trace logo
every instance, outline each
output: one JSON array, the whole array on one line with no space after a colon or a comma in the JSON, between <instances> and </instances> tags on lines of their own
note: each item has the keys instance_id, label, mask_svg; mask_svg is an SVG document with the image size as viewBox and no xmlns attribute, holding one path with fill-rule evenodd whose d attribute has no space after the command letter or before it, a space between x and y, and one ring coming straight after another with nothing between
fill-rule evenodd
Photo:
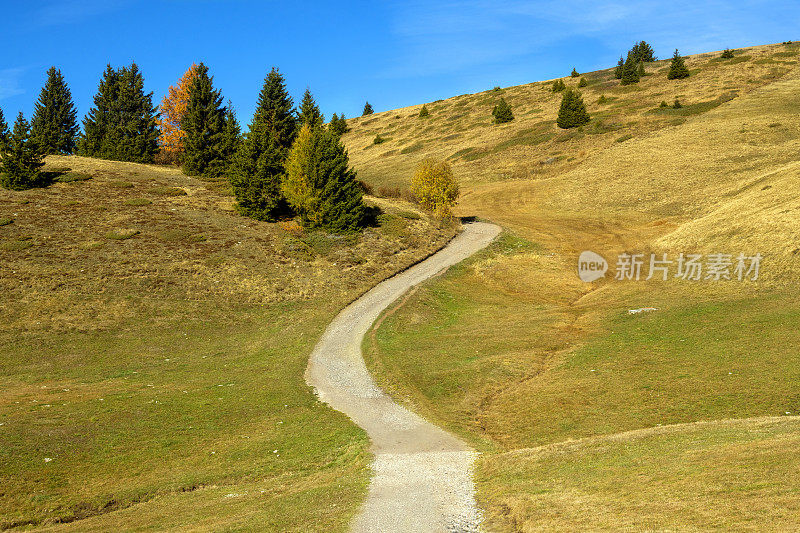
<instances>
[{"instance_id":1,"label":"logo","mask_svg":"<svg viewBox=\"0 0 800 533\"><path fill-rule=\"evenodd\" d=\"M604 277L608 269L608 263L603 257L598 254L591 251L584 251L579 255L578 266L578 274L580 279L585 282L589 283Z\"/></svg>"}]
</instances>

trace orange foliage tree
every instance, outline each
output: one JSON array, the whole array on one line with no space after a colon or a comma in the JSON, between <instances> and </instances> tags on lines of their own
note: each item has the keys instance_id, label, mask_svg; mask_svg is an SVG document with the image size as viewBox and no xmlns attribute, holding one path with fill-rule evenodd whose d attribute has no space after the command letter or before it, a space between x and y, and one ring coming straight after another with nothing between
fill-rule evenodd
<instances>
[{"instance_id":1,"label":"orange foliage tree","mask_svg":"<svg viewBox=\"0 0 800 533\"><path fill-rule=\"evenodd\" d=\"M184 147L183 139L185 134L181 127L181 122L188 106L189 89L196 75L197 64L193 64L180 79L176 85L171 86L161 102L159 124L161 132L159 139L160 152L159 157L160 162L174 164L181 163Z\"/></svg>"}]
</instances>

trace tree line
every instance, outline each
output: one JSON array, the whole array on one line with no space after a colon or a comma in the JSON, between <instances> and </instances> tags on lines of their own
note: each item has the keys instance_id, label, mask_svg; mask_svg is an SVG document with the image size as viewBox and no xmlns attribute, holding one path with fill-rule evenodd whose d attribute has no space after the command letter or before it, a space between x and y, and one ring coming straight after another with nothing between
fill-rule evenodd
<instances>
[{"instance_id":1,"label":"tree line","mask_svg":"<svg viewBox=\"0 0 800 533\"><path fill-rule=\"evenodd\" d=\"M185 174L206 179L229 178L241 214L260 220L273 221L285 216L298 216L305 226L337 232L355 232L367 224L369 211L362 201L363 191L340 138L348 129L344 114L334 115L328 125L308 88L296 109L282 75L275 67L266 75L249 129L243 135L232 104L223 102L221 91L215 88L208 67L202 63L192 66L164 97L160 110L153 102L153 92L145 92L143 76L136 63L116 69L108 65L101 78L91 109L83 120L83 129L78 127L76 109L69 89L60 71L53 66L47 73L47 80L36 103L31 124L20 112L11 131L0 109L0 184L9 189L24 189L44 185L43 162L44 155L76 153L95 158L143 163L162 162L180 164ZM367 102L363 114L372 114L372 107Z\"/></svg>"}]
</instances>

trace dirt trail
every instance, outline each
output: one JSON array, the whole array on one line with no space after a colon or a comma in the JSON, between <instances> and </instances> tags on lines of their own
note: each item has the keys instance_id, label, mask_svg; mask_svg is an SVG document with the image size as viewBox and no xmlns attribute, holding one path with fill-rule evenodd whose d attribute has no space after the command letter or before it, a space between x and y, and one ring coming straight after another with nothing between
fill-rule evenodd
<instances>
[{"instance_id":1,"label":"dirt trail","mask_svg":"<svg viewBox=\"0 0 800 533\"><path fill-rule=\"evenodd\" d=\"M376 386L365 365L360 349L363 338L382 311L409 289L483 249L497 237L501 228L489 223L468 223L464 230L443 249L421 263L381 283L339 313L328 327L312 353L306 373L306 381L316 388L320 398L334 408L346 414L369 434L375 456L374 473L366 502L352 528L357 532L388 532L475 531L479 530L480 516L475 501L472 471L476 454L460 440L396 403Z\"/></svg>"}]
</instances>

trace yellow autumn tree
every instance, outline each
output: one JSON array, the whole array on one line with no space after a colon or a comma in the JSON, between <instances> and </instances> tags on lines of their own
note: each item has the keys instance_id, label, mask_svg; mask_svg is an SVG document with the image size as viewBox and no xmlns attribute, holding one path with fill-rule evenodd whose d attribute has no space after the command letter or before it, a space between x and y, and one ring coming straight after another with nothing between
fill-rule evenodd
<instances>
[{"instance_id":1,"label":"yellow autumn tree","mask_svg":"<svg viewBox=\"0 0 800 533\"><path fill-rule=\"evenodd\" d=\"M456 203L459 193L459 187L448 162L426 159L419 164L412 179L411 186L411 191L422 206L434 212L438 218L448 218L452 216L452 208Z\"/></svg>"},{"instance_id":2,"label":"yellow autumn tree","mask_svg":"<svg viewBox=\"0 0 800 533\"><path fill-rule=\"evenodd\" d=\"M193 64L180 79L176 85L169 87L168 92L161 101L159 125L161 132L159 139L159 144L161 151L159 157L160 162L172 164L177 164L181 162L184 149L183 139L185 134L181 127L181 122L188 106L189 89L196 75L197 64Z\"/></svg>"}]
</instances>

